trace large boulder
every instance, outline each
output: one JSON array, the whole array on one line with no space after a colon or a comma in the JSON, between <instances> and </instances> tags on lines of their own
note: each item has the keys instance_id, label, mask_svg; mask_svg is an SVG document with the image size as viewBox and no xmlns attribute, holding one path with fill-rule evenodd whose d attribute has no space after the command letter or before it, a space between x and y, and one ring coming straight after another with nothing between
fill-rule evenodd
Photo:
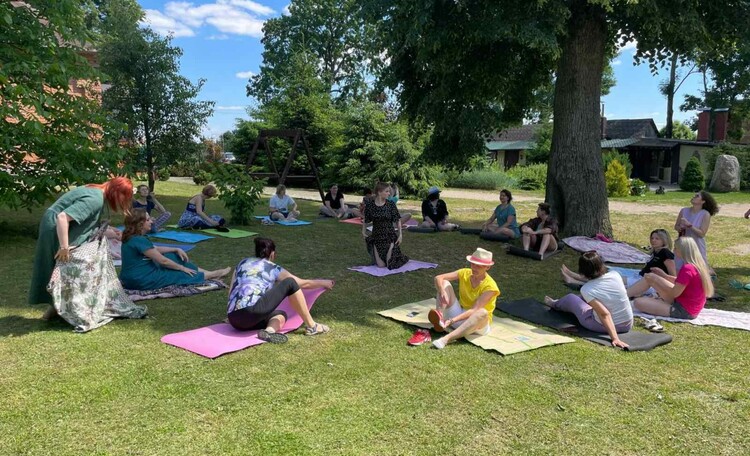
<instances>
[{"instance_id":1,"label":"large boulder","mask_svg":"<svg viewBox=\"0 0 750 456\"><path fill-rule=\"evenodd\" d=\"M716 161L712 178L709 187L710 191L715 192L732 192L740 190L740 166L737 158L730 155L719 155Z\"/></svg>"}]
</instances>

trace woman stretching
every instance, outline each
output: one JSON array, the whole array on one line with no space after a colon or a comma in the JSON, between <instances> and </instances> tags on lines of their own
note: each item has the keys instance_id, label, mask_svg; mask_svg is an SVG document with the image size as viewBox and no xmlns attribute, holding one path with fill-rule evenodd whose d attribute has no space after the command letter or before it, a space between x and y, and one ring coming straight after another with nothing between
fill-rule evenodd
<instances>
[{"instance_id":1,"label":"woman stretching","mask_svg":"<svg viewBox=\"0 0 750 456\"><path fill-rule=\"evenodd\" d=\"M178 222L179 228L187 229L222 228L226 231L229 230L224 227L225 219L218 215L212 215L210 216L205 213L205 201L217 195L217 188L213 185L209 184L204 187L201 193L193 196L189 201L185 209Z\"/></svg>"},{"instance_id":2,"label":"woman stretching","mask_svg":"<svg viewBox=\"0 0 750 456\"><path fill-rule=\"evenodd\" d=\"M633 322L633 314L624 284L620 275L613 271L608 271L599 255L594 251L583 253L579 258L579 273L588 281L580 288L582 298L574 294L569 294L558 300L545 296L545 304L555 310L574 314L583 327L594 332L605 333L610 336L612 345L616 347L627 348L629 345L619 339L618 333L628 332L632 328Z\"/></svg>"},{"instance_id":3,"label":"woman stretching","mask_svg":"<svg viewBox=\"0 0 750 456\"><path fill-rule=\"evenodd\" d=\"M274 242L267 238L255 238L255 256L242 260L236 267L229 293L228 310L228 321L236 330L246 330L261 329L257 336L262 340L274 343L285 343L288 337L279 333L288 318L286 312L276 309L287 296L292 307L301 317L305 325L305 335L309 336L327 333L330 329L325 325L315 322L311 316L302 289L321 288L331 289L335 283L329 280L312 280L300 279L274 263L276 256L276 248Z\"/></svg>"},{"instance_id":4,"label":"woman stretching","mask_svg":"<svg viewBox=\"0 0 750 456\"><path fill-rule=\"evenodd\" d=\"M208 271L200 268L189 261L189 257L182 249L167 247L156 247L145 235L151 232L152 226L152 220L146 211L142 209L134 209L125 219L125 229L122 236L122 268L119 276L124 288L134 290L153 290L175 285L199 284L211 279L218 279L230 273L230 268Z\"/></svg>"},{"instance_id":5,"label":"woman stretching","mask_svg":"<svg viewBox=\"0 0 750 456\"><path fill-rule=\"evenodd\" d=\"M676 277L667 274L660 269L653 269L653 272L645 274L642 287L653 287L658 294L659 298L647 297L638 297L634 302L636 309L648 314L681 319L693 319L697 317L705 305L707 296L713 296L714 290L708 267L705 262L695 241L689 237L680 237L675 242L675 256L685 262ZM637 296L639 290L634 290L632 294Z\"/></svg>"}]
</instances>

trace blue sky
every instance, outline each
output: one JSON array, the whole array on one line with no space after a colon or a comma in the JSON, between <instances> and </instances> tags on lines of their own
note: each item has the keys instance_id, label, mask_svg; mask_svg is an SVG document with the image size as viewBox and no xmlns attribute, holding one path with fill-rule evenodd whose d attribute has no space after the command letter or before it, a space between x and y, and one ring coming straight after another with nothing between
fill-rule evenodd
<instances>
[{"instance_id":1,"label":"blue sky","mask_svg":"<svg viewBox=\"0 0 750 456\"><path fill-rule=\"evenodd\" d=\"M249 118L244 110L254 102L245 95L248 76L258 72L262 59L262 25L266 19L284 14L290 0L273 0L257 2L250 0L196 0L192 1L138 0L146 12L147 21L154 30L163 34L174 33L173 44L182 48L184 52L181 62L181 73L193 81L206 80L200 98L216 102L215 112L204 131L207 137L216 137L225 131L233 129L236 118ZM646 65L634 66L632 57L634 48L631 42L613 61L617 84L603 100L606 115L608 119L653 118L659 128L665 124L666 100L659 92L658 83L667 77L667 71L653 77ZM697 94L701 83L700 75L691 75L683 85L676 98L675 119L682 120L696 116L694 112L685 113L677 111L685 93Z\"/></svg>"}]
</instances>

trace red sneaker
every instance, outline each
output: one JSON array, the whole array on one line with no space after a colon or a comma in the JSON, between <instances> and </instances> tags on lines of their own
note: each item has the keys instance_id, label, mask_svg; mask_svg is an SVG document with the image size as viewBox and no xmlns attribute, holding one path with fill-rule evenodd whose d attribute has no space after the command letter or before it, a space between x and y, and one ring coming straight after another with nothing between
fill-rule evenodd
<instances>
[{"instance_id":1,"label":"red sneaker","mask_svg":"<svg viewBox=\"0 0 750 456\"><path fill-rule=\"evenodd\" d=\"M431 336L429 331L425 329L417 329L416 331L408 341L407 343L413 346L417 346L421 345L425 343L431 342Z\"/></svg>"},{"instance_id":2,"label":"red sneaker","mask_svg":"<svg viewBox=\"0 0 750 456\"><path fill-rule=\"evenodd\" d=\"M428 319L433 326L434 330L438 332L445 332L446 328L444 327L444 323L443 316L441 311L435 309L431 309L428 314Z\"/></svg>"}]
</instances>

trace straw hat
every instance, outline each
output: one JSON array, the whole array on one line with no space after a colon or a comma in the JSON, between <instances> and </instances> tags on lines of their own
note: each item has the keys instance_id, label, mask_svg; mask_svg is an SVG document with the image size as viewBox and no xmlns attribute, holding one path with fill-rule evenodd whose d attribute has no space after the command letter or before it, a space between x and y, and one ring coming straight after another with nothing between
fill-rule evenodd
<instances>
[{"instance_id":1,"label":"straw hat","mask_svg":"<svg viewBox=\"0 0 750 456\"><path fill-rule=\"evenodd\" d=\"M477 248L473 254L466 257L466 261L482 266L490 266L494 265L492 252L486 250L481 248Z\"/></svg>"}]
</instances>

